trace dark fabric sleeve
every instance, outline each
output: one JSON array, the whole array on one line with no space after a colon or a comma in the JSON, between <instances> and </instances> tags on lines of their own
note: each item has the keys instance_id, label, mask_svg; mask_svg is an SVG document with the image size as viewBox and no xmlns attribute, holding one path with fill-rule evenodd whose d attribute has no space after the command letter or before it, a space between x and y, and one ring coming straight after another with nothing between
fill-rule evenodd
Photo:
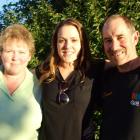
<instances>
[{"instance_id":1,"label":"dark fabric sleeve","mask_svg":"<svg viewBox=\"0 0 140 140\"><path fill-rule=\"evenodd\" d=\"M94 59L92 63L91 67L92 65L91 69L93 73L93 78L94 76L95 80L99 78L99 76L100 78L104 70L106 63L104 59L96 59L95 60Z\"/></svg>"},{"instance_id":2,"label":"dark fabric sleeve","mask_svg":"<svg viewBox=\"0 0 140 140\"><path fill-rule=\"evenodd\" d=\"M96 125L94 121L95 121L94 116L94 112L96 108L95 108L101 101L100 95L101 91L100 92L101 87L101 83L102 75L103 74L105 61L102 59L97 59L92 61L89 73L91 73L93 77L92 77L94 80L92 89L91 98L85 114L84 116L83 123L82 136L82 140L95 140L94 134L95 136Z\"/></svg>"},{"instance_id":3,"label":"dark fabric sleeve","mask_svg":"<svg viewBox=\"0 0 140 140\"><path fill-rule=\"evenodd\" d=\"M103 86L103 82L104 70L106 64L104 59L95 59L93 62L93 63L92 67L94 80L92 90L91 99L91 103L90 103L92 107L94 110L101 107L102 105L102 100L101 96L103 87L101 86Z\"/></svg>"}]
</instances>

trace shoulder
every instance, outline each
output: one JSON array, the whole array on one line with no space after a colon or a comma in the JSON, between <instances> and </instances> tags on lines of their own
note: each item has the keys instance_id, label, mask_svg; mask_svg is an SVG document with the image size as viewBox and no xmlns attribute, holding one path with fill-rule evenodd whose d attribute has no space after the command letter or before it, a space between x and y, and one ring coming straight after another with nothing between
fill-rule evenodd
<instances>
[{"instance_id":1,"label":"shoulder","mask_svg":"<svg viewBox=\"0 0 140 140\"><path fill-rule=\"evenodd\" d=\"M91 63L94 69L95 66L96 67L103 67L105 63L105 60L101 58L96 58L92 59Z\"/></svg>"},{"instance_id":2,"label":"shoulder","mask_svg":"<svg viewBox=\"0 0 140 140\"><path fill-rule=\"evenodd\" d=\"M103 76L103 81L107 81L105 80L109 81L108 80L110 81L111 80L112 82L113 78L116 78L120 76L121 75L123 74L119 72L117 67L112 67L110 68L109 68L105 70L104 69Z\"/></svg>"},{"instance_id":3,"label":"shoulder","mask_svg":"<svg viewBox=\"0 0 140 140\"><path fill-rule=\"evenodd\" d=\"M95 76L99 75L103 72L105 63L105 60L103 59L94 59L90 62L90 66L89 73L92 73L93 76Z\"/></svg>"},{"instance_id":4,"label":"shoulder","mask_svg":"<svg viewBox=\"0 0 140 140\"><path fill-rule=\"evenodd\" d=\"M32 77L33 88L33 92L34 96L38 103L42 102L41 101L41 98L42 88L38 79L37 74L36 76L36 71L35 70L37 69L34 69L28 72L31 73Z\"/></svg>"}]
</instances>

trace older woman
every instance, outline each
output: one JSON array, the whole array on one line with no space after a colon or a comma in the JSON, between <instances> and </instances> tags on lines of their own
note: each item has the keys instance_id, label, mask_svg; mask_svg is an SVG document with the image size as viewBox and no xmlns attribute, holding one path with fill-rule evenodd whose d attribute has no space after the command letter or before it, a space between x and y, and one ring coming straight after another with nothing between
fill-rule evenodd
<instances>
[{"instance_id":1,"label":"older woman","mask_svg":"<svg viewBox=\"0 0 140 140\"><path fill-rule=\"evenodd\" d=\"M43 119L42 124L39 135L40 140L81 140L82 130L82 123L91 95L93 79L94 70L91 71L90 66L91 68L91 62L90 53L85 31L82 25L79 21L70 18L63 21L58 24L56 28L52 39L52 43L51 54L41 66L37 70L37 74L42 84L43 90L42 97L42 103Z\"/></svg>"},{"instance_id":2,"label":"older woman","mask_svg":"<svg viewBox=\"0 0 140 140\"><path fill-rule=\"evenodd\" d=\"M37 140L38 135L37 130L40 126L41 122L41 118L42 118L40 106L35 97L38 97L34 95L40 94L39 93L39 86L36 77L27 69L27 65L31 58L35 50L34 45L34 41L32 36L30 32L23 26L18 24L15 24L8 27L1 33L0 40L1 58L2 64L0 67L0 139L3 140Z\"/></svg>"}]
</instances>

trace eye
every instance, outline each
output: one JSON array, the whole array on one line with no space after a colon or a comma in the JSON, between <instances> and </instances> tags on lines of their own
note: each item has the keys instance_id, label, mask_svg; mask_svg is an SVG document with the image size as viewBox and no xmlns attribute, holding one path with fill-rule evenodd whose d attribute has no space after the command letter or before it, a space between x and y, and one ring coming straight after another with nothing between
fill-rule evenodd
<instances>
[{"instance_id":1,"label":"eye","mask_svg":"<svg viewBox=\"0 0 140 140\"><path fill-rule=\"evenodd\" d=\"M27 52L23 51L19 51L20 54L25 54Z\"/></svg>"},{"instance_id":2,"label":"eye","mask_svg":"<svg viewBox=\"0 0 140 140\"><path fill-rule=\"evenodd\" d=\"M118 35L118 40L124 40L126 38L124 36L120 35L119 37Z\"/></svg>"},{"instance_id":3,"label":"eye","mask_svg":"<svg viewBox=\"0 0 140 140\"><path fill-rule=\"evenodd\" d=\"M103 40L105 44L113 42L112 41L112 39L110 38L106 38Z\"/></svg>"},{"instance_id":4,"label":"eye","mask_svg":"<svg viewBox=\"0 0 140 140\"><path fill-rule=\"evenodd\" d=\"M66 41L65 40L61 38L58 38L58 43L62 43Z\"/></svg>"},{"instance_id":5,"label":"eye","mask_svg":"<svg viewBox=\"0 0 140 140\"><path fill-rule=\"evenodd\" d=\"M13 50L2 50L6 53L13 53Z\"/></svg>"},{"instance_id":6,"label":"eye","mask_svg":"<svg viewBox=\"0 0 140 140\"><path fill-rule=\"evenodd\" d=\"M75 39L72 39L72 42L77 42L79 40Z\"/></svg>"},{"instance_id":7,"label":"eye","mask_svg":"<svg viewBox=\"0 0 140 140\"><path fill-rule=\"evenodd\" d=\"M80 39L75 37L73 37L71 38L71 42L74 42L72 43L80 41Z\"/></svg>"}]
</instances>

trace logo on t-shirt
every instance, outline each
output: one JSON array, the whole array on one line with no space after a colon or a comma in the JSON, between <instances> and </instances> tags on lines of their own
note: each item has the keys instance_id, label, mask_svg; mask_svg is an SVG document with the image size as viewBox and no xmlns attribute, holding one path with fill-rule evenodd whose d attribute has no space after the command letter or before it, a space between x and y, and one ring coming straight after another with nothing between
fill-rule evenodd
<instances>
[{"instance_id":1,"label":"logo on t-shirt","mask_svg":"<svg viewBox=\"0 0 140 140\"><path fill-rule=\"evenodd\" d=\"M131 99L130 103L132 106L136 106L139 107L140 105L140 91L138 92L133 92L131 95Z\"/></svg>"}]
</instances>

